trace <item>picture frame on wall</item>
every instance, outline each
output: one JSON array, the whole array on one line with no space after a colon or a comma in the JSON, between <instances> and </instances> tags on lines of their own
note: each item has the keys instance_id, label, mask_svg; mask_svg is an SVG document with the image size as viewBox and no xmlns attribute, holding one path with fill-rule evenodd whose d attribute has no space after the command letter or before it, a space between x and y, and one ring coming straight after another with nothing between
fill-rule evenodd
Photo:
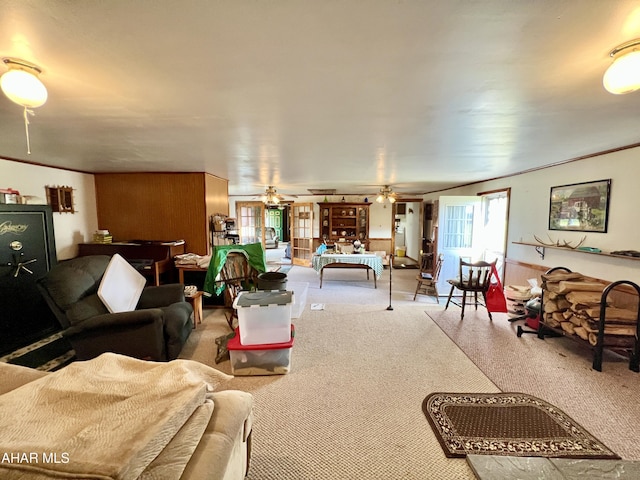
<instances>
[{"instance_id":1,"label":"picture frame on wall","mask_svg":"<svg viewBox=\"0 0 640 480\"><path fill-rule=\"evenodd\" d=\"M611 183L611 179L605 179L596 181L587 182L551 187L550 192L549 221L549 230L576 231L587 232L606 233L608 226L608 217Z\"/></svg>"}]
</instances>

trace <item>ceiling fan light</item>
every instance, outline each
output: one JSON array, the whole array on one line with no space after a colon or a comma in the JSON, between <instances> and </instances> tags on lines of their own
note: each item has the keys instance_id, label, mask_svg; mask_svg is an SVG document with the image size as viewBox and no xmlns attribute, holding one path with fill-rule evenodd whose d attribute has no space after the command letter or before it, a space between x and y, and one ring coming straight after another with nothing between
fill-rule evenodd
<instances>
[{"instance_id":1,"label":"ceiling fan light","mask_svg":"<svg viewBox=\"0 0 640 480\"><path fill-rule=\"evenodd\" d=\"M627 47L623 46L618 47L612 51L610 55L614 57L614 60L605 73L603 77L603 84L606 90L613 94L626 94L640 89L640 51L630 47L637 47L640 42L640 41L633 41L638 43L633 43Z\"/></svg>"},{"instance_id":2,"label":"ceiling fan light","mask_svg":"<svg viewBox=\"0 0 640 480\"><path fill-rule=\"evenodd\" d=\"M396 198L393 196L389 196L388 198L390 203L392 203L392 204L396 202Z\"/></svg>"},{"instance_id":3,"label":"ceiling fan light","mask_svg":"<svg viewBox=\"0 0 640 480\"><path fill-rule=\"evenodd\" d=\"M383 203L385 198L382 194L379 194L376 199L376 202L379 203Z\"/></svg>"},{"instance_id":4,"label":"ceiling fan light","mask_svg":"<svg viewBox=\"0 0 640 480\"><path fill-rule=\"evenodd\" d=\"M17 104L27 108L36 108L42 106L47 100L48 96L47 89L37 76L39 69L4 59L5 62L10 69L0 77L0 87L6 96L12 101Z\"/></svg>"},{"instance_id":5,"label":"ceiling fan light","mask_svg":"<svg viewBox=\"0 0 640 480\"><path fill-rule=\"evenodd\" d=\"M280 203L280 199L274 186L268 186L265 193L262 197L262 201L265 205L270 206L276 206Z\"/></svg>"}]
</instances>

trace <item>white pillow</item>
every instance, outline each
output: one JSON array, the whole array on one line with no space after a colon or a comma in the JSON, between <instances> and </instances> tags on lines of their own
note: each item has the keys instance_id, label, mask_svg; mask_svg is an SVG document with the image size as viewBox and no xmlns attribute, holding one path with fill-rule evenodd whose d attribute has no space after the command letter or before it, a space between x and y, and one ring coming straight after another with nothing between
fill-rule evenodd
<instances>
[{"instance_id":1,"label":"white pillow","mask_svg":"<svg viewBox=\"0 0 640 480\"><path fill-rule=\"evenodd\" d=\"M114 254L106 269L99 286L98 295L101 300L111 313L134 311L146 282L145 277L141 274L122 257L118 254Z\"/></svg>"}]
</instances>

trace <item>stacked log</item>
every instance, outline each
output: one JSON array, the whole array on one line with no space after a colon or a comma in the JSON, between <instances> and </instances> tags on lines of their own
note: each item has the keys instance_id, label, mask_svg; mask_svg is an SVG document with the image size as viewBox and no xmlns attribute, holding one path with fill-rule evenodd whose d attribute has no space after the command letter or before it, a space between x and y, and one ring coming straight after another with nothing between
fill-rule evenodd
<instances>
[{"instance_id":1,"label":"stacked log","mask_svg":"<svg viewBox=\"0 0 640 480\"><path fill-rule=\"evenodd\" d=\"M568 336L574 335L594 346L597 344L600 325L600 313L602 292L607 285L591 281L579 273L554 272L542 276L543 297L544 301L542 319L544 324L549 327L562 330ZM628 347L633 345L636 331L637 312L628 309L615 307L609 298L606 307L606 319L604 331L605 337L604 345L614 347Z\"/></svg>"}]
</instances>

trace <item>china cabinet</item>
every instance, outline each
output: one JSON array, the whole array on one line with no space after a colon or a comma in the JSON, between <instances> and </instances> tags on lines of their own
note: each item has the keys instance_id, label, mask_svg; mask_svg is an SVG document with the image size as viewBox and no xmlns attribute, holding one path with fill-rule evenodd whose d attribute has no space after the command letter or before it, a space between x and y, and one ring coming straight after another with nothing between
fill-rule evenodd
<instances>
[{"instance_id":1,"label":"china cabinet","mask_svg":"<svg viewBox=\"0 0 640 480\"><path fill-rule=\"evenodd\" d=\"M369 209L370 203L341 203L319 202L319 216L321 239L327 243L344 242L351 243L358 239L361 242L367 247L369 234Z\"/></svg>"}]
</instances>

